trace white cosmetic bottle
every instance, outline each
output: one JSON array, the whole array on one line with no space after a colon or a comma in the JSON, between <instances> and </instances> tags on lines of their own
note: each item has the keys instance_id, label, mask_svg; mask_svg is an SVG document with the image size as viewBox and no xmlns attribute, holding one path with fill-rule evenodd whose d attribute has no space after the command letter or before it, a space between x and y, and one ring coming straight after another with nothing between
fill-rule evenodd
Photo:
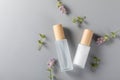
<instances>
[{"instance_id":1,"label":"white cosmetic bottle","mask_svg":"<svg viewBox=\"0 0 120 80\"><path fill-rule=\"evenodd\" d=\"M58 58L58 59L62 73L64 71L68 71L73 69L73 66L70 53L67 41L67 39L65 39L64 31L62 25L60 24L56 24L58 25L54 25L53 28L55 36L56 42L55 40L56 47Z\"/></svg>"},{"instance_id":2,"label":"white cosmetic bottle","mask_svg":"<svg viewBox=\"0 0 120 80\"><path fill-rule=\"evenodd\" d=\"M75 66L79 66L80 68L84 69L87 59L89 54L91 41L92 40L93 32L91 30L87 29L85 29L83 33L82 38L80 44L78 44L78 46L74 59L73 63Z\"/></svg>"}]
</instances>

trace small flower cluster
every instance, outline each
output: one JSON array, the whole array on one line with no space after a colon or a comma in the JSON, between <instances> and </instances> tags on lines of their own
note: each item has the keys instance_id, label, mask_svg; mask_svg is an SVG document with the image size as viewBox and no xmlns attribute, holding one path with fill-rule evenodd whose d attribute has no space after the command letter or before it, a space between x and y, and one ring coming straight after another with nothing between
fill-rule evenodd
<instances>
[{"instance_id":1,"label":"small flower cluster","mask_svg":"<svg viewBox=\"0 0 120 80\"><path fill-rule=\"evenodd\" d=\"M56 59L55 58L51 58L53 59L50 59L48 63L48 67L47 71L50 73L49 78L50 80L54 80L55 77L53 73L53 69L56 63Z\"/></svg>"},{"instance_id":2,"label":"small flower cluster","mask_svg":"<svg viewBox=\"0 0 120 80\"><path fill-rule=\"evenodd\" d=\"M46 38L46 35L44 34L39 34L40 38L40 40L38 40L39 47L39 51L41 48L43 44L44 46L44 42Z\"/></svg>"},{"instance_id":3,"label":"small flower cluster","mask_svg":"<svg viewBox=\"0 0 120 80\"><path fill-rule=\"evenodd\" d=\"M55 64L56 63L56 59L54 58L53 58L49 60L48 63L48 68L52 68Z\"/></svg>"},{"instance_id":4,"label":"small flower cluster","mask_svg":"<svg viewBox=\"0 0 120 80\"><path fill-rule=\"evenodd\" d=\"M104 43L105 41L104 37L99 37L96 42L99 46L100 45Z\"/></svg>"},{"instance_id":5,"label":"small flower cluster","mask_svg":"<svg viewBox=\"0 0 120 80\"><path fill-rule=\"evenodd\" d=\"M57 0L57 6L61 12L63 14L67 14L67 11L65 7L61 1Z\"/></svg>"},{"instance_id":6,"label":"small flower cluster","mask_svg":"<svg viewBox=\"0 0 120 80\"><path fill-rule=\"evenodd\" d=\"M86 17L87 16L82 17L78 16L79 17L73 18L72 22L74 23L78 23L77 22L81 24L85 21Z\"/></svg>"},{"instance_id":7,"label":"small flower cluster","mask_svg":"<svg viewBox=\"0 0 120 80\"><path fill-rule=\"evenodd\" d=\"M103 36L94 35L95 38L93 39L96 41L97 45L100 45L106 42L106 41L110 41L109 40L117 37L117 33L120 32L120 30L119 30L115 32L111 32L110 34L107 34Z\"/></svg>"},{"instance_id":8,"label":"small flower cluster","mask_svg":"<svg viewBox=\"0 0 120 80\"><path fill-rule=\"evenodd\" d=\"M92 71L96 71L94 70L99 66L100 62L100 60L97 56L93 56L92 59L92 61L90 65L91 65L91 67Z\"/></svg>"}]
</instances>

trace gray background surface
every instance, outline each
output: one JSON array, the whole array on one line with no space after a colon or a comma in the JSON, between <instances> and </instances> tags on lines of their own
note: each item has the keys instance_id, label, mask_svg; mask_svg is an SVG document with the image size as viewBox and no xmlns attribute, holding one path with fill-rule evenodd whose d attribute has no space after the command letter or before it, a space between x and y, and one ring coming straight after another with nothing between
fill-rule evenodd
<instances>
[{"instance_id":1,"label":"gray background surface","mask_svg":"<svg viewBox=\"0 0 120 80\"><path fill-rule=\"evenodd\" d=\"M71 52L72 58L73 59L74 54L78 44L80 41L83 30L86 28L92 29L95 33L102 35L106 33L120 29L120 1L118 0L62 0L63 3L69 8L71 13L68 15L62 15L56 6L56 0L0 0L0 80L48 80L48 72L46 71L47 67L47 63L49 59L53 57L57 58L57 55L55 49L54 40L54 36L52 28L53 25L59 23L63 24L65 28ZM94 54L100 57L101 61L101 63L99 67L96 72L91 72L89 68L89 59L88 59L86 67L83 71L73 71L61 73L58 68L56 73L57 80L119 80L120 78L120 38L117 38L99 47L96 46L94 42L92 42L92 46L89 57L90 59L90 55ZM40 39L38 35L39 33L43 33L46 34L47 38L46 43L46 48L44 45L40 51L38 51L38 47L37 40ZM87 24L83 23L81 27L80 27L76 24L71 23L72 18L77 16L87 16L87 20L86 18Z\"/></svg>"}]
</instances>

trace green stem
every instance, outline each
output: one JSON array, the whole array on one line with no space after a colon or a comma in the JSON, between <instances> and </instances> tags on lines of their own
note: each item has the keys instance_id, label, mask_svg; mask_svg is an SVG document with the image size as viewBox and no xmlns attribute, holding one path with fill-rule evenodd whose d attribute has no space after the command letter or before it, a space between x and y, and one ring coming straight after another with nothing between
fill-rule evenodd
<instances>
[{"instance_id":1,"label":"green stem","mask_svg":"<svg viewBox=\"0 0 120 80\"><path fill-rule=\"evenodd\" d=\"M41 41L44 42L45 40L45 38L41 38Z\"/></svg>"},{"instance_id":2,"label":"green stem","mask_svg":"<svg viewBox=\"0 0 120 80\"><path fill-rule=\"evenodd\" d=\"M50 72L50 77L49 75L50 79L51 80L55 79L54 78L53 73L51 72L53 72L51 67Z\"/></svg>"},{"instance_id":3,"label":"green stem","mask_svg":"<svg viewBox=\"0 0 120 80\"><path fill-rule=\"evenodd\" d=\"M42 46L44 43L43 44L39 44L39 50L40 50ZM42 38L41 41L44 42L45 40L45 38Z\"/></svg>"},{"instance_id":4,"label":"green stem","mask_svg":"<svg viewBox=\"0 0 120 80\"><path fill-rule=\"evenodd\" d=\"M52 73L50 69L50 80L52 80Z\"/></svg>"}]
</instances>

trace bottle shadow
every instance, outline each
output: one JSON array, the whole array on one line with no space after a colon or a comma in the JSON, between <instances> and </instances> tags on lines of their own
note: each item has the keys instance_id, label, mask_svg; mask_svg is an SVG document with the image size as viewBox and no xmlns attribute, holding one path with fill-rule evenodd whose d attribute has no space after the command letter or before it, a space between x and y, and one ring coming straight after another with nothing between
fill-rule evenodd
<instances>
[{"instance_id":1,"label":"bottle shadow","mask_svg":"<svg viewBox=\"0 0 120 80\"><path fill-rule=\"evenodd\" d=\"M75 47L75 40L74 40L72 32L67 28L65 26L64 29L65 35L68 41L71 54L72 61L73 59L74 58L77 47L76 45ZM84 69L81 69L78 67L74 65L74 69L70 71L66 71L67 75L70 75L72 77L78 77L79 78L80 74L82 78L83 75L82 75L84 71L82 70Z\"/></svg>"},{"instance_id":2,"label":"bottle shadow","mask_svg":"<svg viewBox=\"0 0 120 80\"><path fill-rule=\"evenodd\" d=\"M65 72L68 73L66 74L74 78L83 78L85 73L84 69L82 69L79 67L75 65L72 66L74 66L73 70Z\"/></svg>"},{"instance_id":3,"label":"bottle shadow","mask_svg":"<svg viewBox=\"0 0 120 80\"><path fill-rule=\"evenodd\" d=\"M99 57L102 61L101 57L102 59L101 48L102 47L97 46L95 42L93 41L92 40L91 47L88 57L86 64L85 69L82 69L75 65L73 65L74 67L75 68L71 71L67 71L66 73L72 77L76 78L79 77L77 78L81 78L85 77L85 75L92 72L93 73L97 72L96 71L95 69L94 72L91 68L90 62L91 64L92 60L92 57L93 55ZM97 70L99 70L99 66L98 65ZM100 64L102 64L101 61ZM75 53L75 51L73 52ZM74 55L75 55L76 54L74 54Z\"/></svg>"},{"instance_id":4,"label":"bottle shadow","mask_svg":"<svg viewBox=\"0 0 120 80\"><path fill-rule=\"evenodd\" d=\"M85 20L83 23L76 23L79 28L84 28L82 29L86 28L86 25L89 25L88 21Z\"/></svg>"},{"instance_id":5,"label":"bottle shadow","mask_svg":"<svg viewBox=\"0 0 120 80\"><path fill-rule=\"evenodd\" d=\"M69 46L69 48L71 55L72 60L73 60L75 53L75 46L76 48L75 43L72 32L67 28L65 26L64 29L65 36L68 42Z\"/></svg>"},{"instance_id":6,"label":"bottle shadow","mask_svg":"<svg viewBox=\"0 0 120 80\"><path fill-rule=\"evenodd\" d=\"M101 46L99 46L94 42L92 42L90 51L87 61L86 65L86 69L88 69L88 71L93 72L95 73L98 69L99 70L101 63L102 65L102 61L101 61L100 62L99 66L97 67L95 68L97 69L92 68L91 64L93 61L93 56L95 56L99 58L101 60L102 60L101 58L102 58L101 50Z\"/></svg>"},{"instance_id":7,"label":"bottle shadow","mask_svg":"<svg viewBox=\"0 0 120 80\"><path fill-rule=\"evenodd\" d=\"M69 7L66 5L64 5L65 8L67 12L67 13L65 14L70 15L71 11Z\"/></svg>"}]
</instances>

